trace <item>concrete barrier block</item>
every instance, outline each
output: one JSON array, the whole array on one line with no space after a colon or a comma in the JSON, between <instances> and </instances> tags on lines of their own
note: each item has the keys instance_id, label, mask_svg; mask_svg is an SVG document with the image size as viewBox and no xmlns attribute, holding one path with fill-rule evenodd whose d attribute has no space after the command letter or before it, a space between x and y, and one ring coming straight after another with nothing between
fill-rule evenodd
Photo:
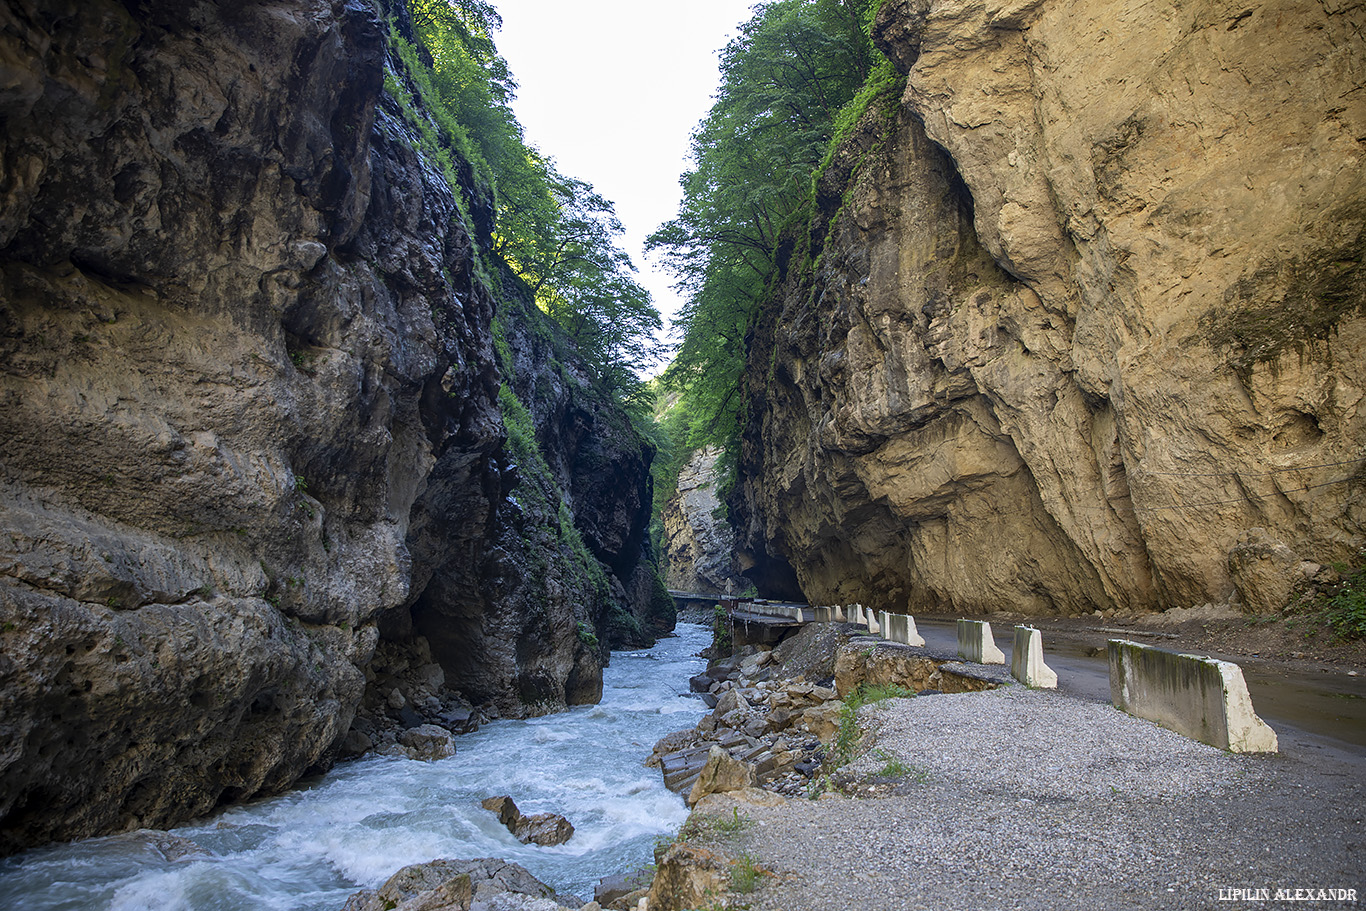
<instances>
[{"instance_id":1,"label":"concrete barrier block","mask_svg":"<svg viewBox=\"0 0 1366 911\"><path fill-rule=\"evenodd\" d=\"M967 661L984 664L1005 664L1004 654L995 644L989 622L983 621L974 621L959 619L957 623L958 655Z\"/></svg>"},{"instance_id":2,"label":"concrete barrier block","mask_svg":"<svg viewBox=\"0 0 1366 911\"><path fill-rule=\"evenodd\" d=\"M1203 742L1233 752L1277 752L1277 734L1256 715L1240 667L1234 663L1196 655L1182 654L1125 640L1110 640L1107 644L1112 701L1117 708Z\"/></svg>"},{"instance_id":3,"label":"concrete barrier block","mask_svg":"<svg viewBox=\"0 0 1366 911\"><path fill-rule=\"evenodd\" d=\"M1057 674L1045 664L1042 649L1041 634L1038 629L1022 626L1016 626L1014 632L1011 668L1012 676L1027 686L1042 688L1056 688L1058 680Z\"/></svg>"},{"instance_id":4,"label":"concrete barrier block","mask_svg":"<svg viewBox=\"0 0 1366 911\"><path fill-rule=\"evenodd\" d=\"M864 610L867 627L870 633L876 635L881 635L881 624L877 616L877 612Z\"/></svg>"},{"instance_id":5,"label":"concrete barrier block","mask_svg":"<svg viewBox=\"0 0 1366 911\"><path fill-rule=\"evenodd\" d=\"M831 622L833 619L833 609L829 607L814 607L812 610L816 622Z\"/></svg>"},{"instance_id":6,"label":"concrete barrier block","mask_svg":"<svg viewBox=\"0 0 1366 911\"><path fill-rule=\"evenodd\" d=\"M847 617L846 612L843 606L837 605L833 607L833 618L835 622L843 623L847 621Z\"/></svg>"},{"instance_id":7,"label":"concrete barrier block","mask_svg":"<svg viewBox=\"0 0 1366 911\"><path fill-rule=\"evenodd\" d=\"M917 632L913 618L908 615L888 613L884 612L880 615L882 619L884 637L891 641L913 646L924 646L924 640Z\"/></svg>"}]
</instances>

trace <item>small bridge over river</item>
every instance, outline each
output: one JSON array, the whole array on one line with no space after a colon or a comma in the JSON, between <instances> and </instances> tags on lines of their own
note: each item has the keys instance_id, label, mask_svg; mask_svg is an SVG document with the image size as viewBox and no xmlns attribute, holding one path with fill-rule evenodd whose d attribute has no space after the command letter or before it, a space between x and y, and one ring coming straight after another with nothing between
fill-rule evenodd
<instances>
[{"instance_id":1,"label":"small bridge over river","mask_svg":"<svg viewBox=\"0 0 1366 911\"><path fill-rule=\"evenodd\" d=\"M728 614L734 646L738 648L751 644L775 645L792 632L806 623L818 620L834 620L833 608L813 608L806 603L783 602L725 594L696 593L670 590L670 594L680 608L719 606Z\"/></svg>"}]
</instances>

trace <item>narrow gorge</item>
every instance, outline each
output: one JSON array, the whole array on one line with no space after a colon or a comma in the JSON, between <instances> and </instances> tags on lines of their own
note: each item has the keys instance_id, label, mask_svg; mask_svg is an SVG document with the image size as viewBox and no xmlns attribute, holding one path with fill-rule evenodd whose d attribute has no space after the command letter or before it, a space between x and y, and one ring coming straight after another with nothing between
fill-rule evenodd
<instances>
[{"instance_id":1,"label":"narrow gorge","mask_svg":"<svg viewBox=\"0 0 1366 911\"><path fill-rule=\"evenodd\" d=\"M510 106L516 83L493 45L499 14L479 0L3 0L0 28L0 856L72 839L176 825L295 785L369 751L403 757L402 732L433 724L450 737L496 719L532 719L599 702L612 649L646 647L675 628L672 588L940 615L1135 616L1195 607L1274 624L1294 601L1346 590L1360 606L1348 634L1365 633L1366 470L1366 4L1355 0L769 0L724 48L713 110L695 131L679 214L646 242L685 293L669 367L647 382L661 319L635 278L612 205L525 140Z\"/></svg>"}]
</instances>

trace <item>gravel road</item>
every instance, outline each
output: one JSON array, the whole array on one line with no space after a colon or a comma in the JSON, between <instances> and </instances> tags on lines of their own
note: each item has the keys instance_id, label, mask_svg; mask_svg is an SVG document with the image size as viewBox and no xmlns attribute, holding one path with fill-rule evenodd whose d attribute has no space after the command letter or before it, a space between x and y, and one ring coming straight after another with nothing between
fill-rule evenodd
<instances>
[{"instance_id":1,"label":"gravel road","mask_svg":"<svg viewBox=\"0 0 1366 911\"><path fill-rule=\"evenodd\" d=\"M898 699L861 711L860 722L875 734L867 752L841 773L858 798L828 795L817 801L796 800L779 807L746 807L751 824L719 846L734 856L747 851L772 873L753 894L731 897L755 911L942 909L1164 909L1266 907L1281 903L1229 900L1230 890L1288 890L1351 889L1366 900L1366 755L1309 735L1283 735L1280 755L1235 755L1197 743L1102 704L1052 692L1011 686L990 692ZM1355 907L1364 902L1314 901L1312 907Z\"/></svg>"}]
</instances>

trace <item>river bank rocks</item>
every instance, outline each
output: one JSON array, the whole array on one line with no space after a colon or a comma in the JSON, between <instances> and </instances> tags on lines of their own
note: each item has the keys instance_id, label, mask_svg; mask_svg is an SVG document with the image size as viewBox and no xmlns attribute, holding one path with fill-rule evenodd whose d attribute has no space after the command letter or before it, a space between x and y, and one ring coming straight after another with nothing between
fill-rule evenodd
<instances>
[{"instance_id":1,"label":"river bank rocks","mask_svg":"<svg viewBox=\"0 0 1366 911\"><path fill-rule=\"evenodd\" d=\"M645 764L661 769L666 787L684 795L690 807L710 795L755 787L788 796L804 795L821 774L839 728L843 700L863 685L897 687L912 693L970 692L994 688L1007 680L1001 671L965 664L953 658L881 640L853 624L811 623L775 648L752 645L733 656L711 661L706 672L690 679L691 689L713 709L694 728L675 732L657 742Z\"/></svg>"},{"instance_id":2,"label":"river bank rocks","mask_svg":"<svg viewBox=\"0 0 1366 911\"><path fill-rule=\"evenodd\" d=\"M754 911L932 908L995 911L1005 908L1213 908L1230 869L1254 869L1266 884L1295 879L1323 885L1358 883L1364 757L1326 738L1291 733L1302 748L1271 757L1222 751L1116 710L1108 702L1016 685L990 691L890 699L857 710L857 723L875 735L875 744L847 762L818 800L747 801L745 790L710 796L696 807L672 844L657 852L661 873L666 857L672 869L650 896L649 911L743 906ZM704 904L687 891L689 881L714 891Z\"/></svg>"},{"instance_id":3,"label":"river bank rocks","mask_svg":"<svg viewBox=\"0 0 1366 911\"><path fill-rule=\"evenodd\" d=\"M492 858L471 860L442 859L402 868L378 889L361 891L351 896L341 911L598 911L596 901L585 905L570 897L560 895L519 865Z\"/></svg>"}]
</instances>

